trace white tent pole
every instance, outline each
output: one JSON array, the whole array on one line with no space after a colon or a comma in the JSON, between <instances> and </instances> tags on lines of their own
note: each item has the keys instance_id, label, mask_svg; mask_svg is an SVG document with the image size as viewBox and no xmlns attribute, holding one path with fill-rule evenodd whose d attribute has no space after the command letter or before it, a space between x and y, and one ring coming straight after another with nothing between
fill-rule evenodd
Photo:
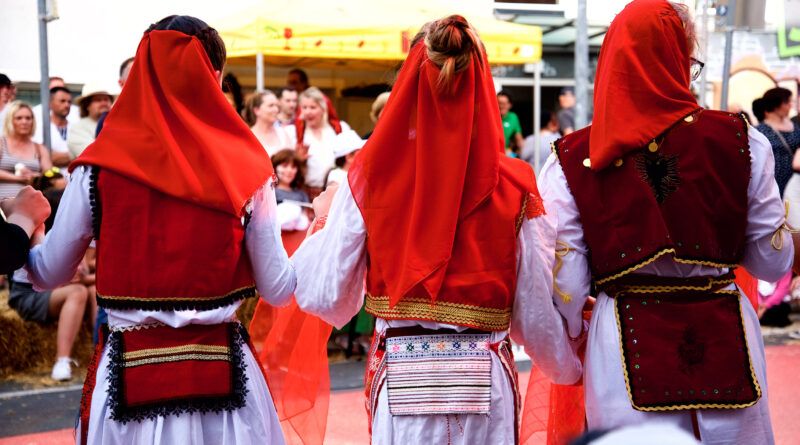
<instances>
[{"instance_id":1,"label":"white tent pole","mask_svg":"<svg viewBox=\"0 0 800 445\"><path fill-rule=\"evenodd\" d=\"M542 160L540 160L540 132L541 110L541 81L542 61L540 60L534 64L534 75L533 96L534 107L533 120L535 157L534 166L535 172L538 174Z\"/></svg>"},{"instance_id":2,"label":"white tent pole","mask_svg":"<svg viewBox=\"0 0 800 445\"><path fill-rule=\"evenodd\" d=\"M256 55L256 92L263 92L265 88L264 87L264 56L262 52L258 52Z\"/></svg>"}]
</instances>

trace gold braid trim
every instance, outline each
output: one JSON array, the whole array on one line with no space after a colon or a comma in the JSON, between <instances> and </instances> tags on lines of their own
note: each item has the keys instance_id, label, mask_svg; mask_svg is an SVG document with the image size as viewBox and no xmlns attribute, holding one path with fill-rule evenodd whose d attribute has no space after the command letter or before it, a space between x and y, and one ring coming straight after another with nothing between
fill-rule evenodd
<instances>
[{"instance_id":1,"label":"gold braid trim","mask_svg":"<svg viewBox=\"0 0 800 445\"><path fill-rule=\"evenodd\" d=\"M788 218L789 210L789 204L788 200L785 204L785 218L784 222L773 234L771 240L771 245L773 249L779 251L783 249L783 237L782 232L785 231L792 234L800 233L800 230L794 228L790 226L786 220Z\"/></svg>"},{"instance_id":2,"label":"gold braid trim","mask_svg":"<svg viewBox=\"0 0 800 445\"><path fill-rule=\"evenodd\" d=\"M395 306L390 308L390 300L388 296L375 296L367 294L365 307L366 311L374 316L387 319L426 320L447 324L454 324L468 326L489 331L502 331L509 328L511 316L511 308L497 309L439 301L434 302L426 298L403 298Z\"/></svg>"},{"instance_id":3,"label":"gold braid trim","mask_svg":"<svg viewBox=\"0 0 800 445\"><path fill-rule=\"evenodd\" d=\"M524 196L520 213L516 223L516 232L518 235L520 231L525 218L527 206L529 198L529 193L525 193Z\"/></svg>"},{"instance_id":4,"label":"gold braid trim","mask_svg":"<svg viewBox=\"0 0 800 445\"><path fill-rule=\"evenodd\" d=\"M601 285L609 282L631 273L641 268L654 262L664 255L670 253L676 256L676 252L674 248L667 248L658 252L654 255L616 274L596 281L596 285ZM674 256L673 261L684 264L688 264L701 265L718 268L732 268L737 266L737 264L733 264L719 263L711 261L683 259Z\"/></svg>"},{"instance_id":5,"label":"gold braid trim","mask_svg":"<svg viewBox=\"0 0 800 445\"><path fill-rule=\"evenodd\" d=\"M724 404L708 403L694 404L668 405L652 407L641 407L634 404L630 383L630 378L626 364L622 341L623 337L619 311L620 299L615 299L614 306L614 310L618 331L620 356L622 363L622 368L629 400L633 408L639 411L651 412L660 411L671 411L695 409L737 409L746 408L755 405L760 399L762 395L762 391L753 366L751 356L747 342L747 332L742 311L741 298L739 291L731 290L723 290L715 292L717 294L727 294L736 297L739 301L739 305L740 317L744 331L744 337L745 347L748 347L748 358L751 375L756 391L756 397L754 401L748 403L738 404Z\"/></svg>"},{"instance_id":6,"label":"gold braid trim","mask_svg":"<svg viewBox=\"0 0 800 445\"><path fill-rule=\"evenodd\" d=\"M165 363L172 362L193 360L210 361L230 361L230 355L218 355L196 354L185 354L179 355L149 358L127 362L123 365L128 368L152 364Z\"/></svg>"},{"instance_id":7,"label":"gold braid trim","mask_svg":"<svg viewBox=\"0 0 800 445\"><path fill-rule=\"evenodd\" d=\"M624 287L623 293L666 293L680 291L709 291L717 285L729 285L734 283L734 279L730 278L716 279L718 278L710 278L707 285L697 286L690 286L692 285L683 286L679 285L675 286L636 286Z\"/></svg>"},{"instance_id":8,"label":"gold braid trim","mask_svg":"<svg viewBox=\"0 0 800 445\"><path fill-rule=\"evenodd\" d=\"M255 286L246 286L235 290L234 290L224 295L203 297L145 297L123 296L117 296L101 295L100 298L110 300L133 301L151 302L152 301L194 301L219 300L224 299L234 294L245 291L251 290L255 293Z\"/></svg>"},{"instance_id":9,"label":"gold braid trim","mask_svg":"<svg viewBox=\"0 0 800 445\"><path fill-rule=\"evenodd\" d=\"M563 259L572 249L564 242L560 241L556 241L555 258L555 264L553 272L553 285L554 293L560 297L564 303L569 303L572 301L572 297L568 294L560 289L558 286L556 278L563 265Z\"/></svg>"},{"instance_id":10,"label":"gold braid trim","mask_svg":"<svg viewBox=\"0 0 800 445\"><path fill-rule=\"evenodd\" d=\"M193 353L206 353L227 354L231 353L229 347L225 346L198 344L188 344L181 346L174 347L154 348L146 349L129 352L124 353L123 358L126 360L132 360L144 357L152 356L178 354Z\"/></svg>"}]
</instances>

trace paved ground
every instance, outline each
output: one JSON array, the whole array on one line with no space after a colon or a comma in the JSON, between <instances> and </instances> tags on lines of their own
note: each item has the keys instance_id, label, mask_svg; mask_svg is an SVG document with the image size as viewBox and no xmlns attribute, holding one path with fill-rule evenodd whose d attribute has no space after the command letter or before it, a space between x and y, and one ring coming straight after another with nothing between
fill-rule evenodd
<instances>
[{"instance_id":1,"label":"paved ground","mask_svg":"<svg viewBox=\"0 0 800 445\"><path fill-rule=\"evenodd\" d=\"M31 391L0 384L0 445L58 445L74 443L72 427L75 419L75 412L80 396L80 389L74 385L66 387ZM790 331L785 329L766 332L769 390L771 415L778 445L791 445L800 443L800 402L800 385L797 385L800 366L800 342L787 336ZM338 445L368 444L368 437L361 379L363 375L363 362L351 362L332 365L331 373L334 392L331 398L330 413L326 443ZM521 388L526 387L529 366L521 365Z\"/></svg>"}]
</instances>

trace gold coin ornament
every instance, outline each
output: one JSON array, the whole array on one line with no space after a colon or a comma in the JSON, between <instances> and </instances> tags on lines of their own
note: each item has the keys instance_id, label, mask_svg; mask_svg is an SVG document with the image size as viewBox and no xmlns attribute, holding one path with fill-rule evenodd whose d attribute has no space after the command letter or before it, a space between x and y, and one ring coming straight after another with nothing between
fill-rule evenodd
<instances>
[{"instance_id":1,"label":"gold coin ornament","mask_svg":"<svg viewBox=\"0 0 800 445\"><path fill-rule=\"evenodd\" d=\"M654 141L652 141L648 146L648 150L651 152L655 152L657 151L659 147L657 143Z\"/></svg>"}]
</instances>

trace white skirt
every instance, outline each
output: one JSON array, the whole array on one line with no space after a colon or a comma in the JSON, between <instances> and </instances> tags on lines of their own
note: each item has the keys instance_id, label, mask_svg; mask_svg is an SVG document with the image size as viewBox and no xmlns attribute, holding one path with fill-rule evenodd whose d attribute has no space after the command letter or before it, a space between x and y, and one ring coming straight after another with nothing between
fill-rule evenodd
<instances>
[{"instance_id":1,"label":"white skirt","mask_svg":"<svg viewBox=\"0 0 800 445\"><path fill-rule=\"evenodd\" d=\"M179 415L162 416L137 422L121 423L110 419L111 411L108 404L108 377L109 349L107 345L97 370L96 383L92 397L88 436L88 444L152 444L156 445L179 444L205 445L229 444L246 445L285 444L276 411L267 384L249 347L245 343L242 347L246 366L247 384L246 406L233 411L223 411L219 413L183 413ZM79 430L76 437L82 437Z\"/></svg>"}]
</instances>

